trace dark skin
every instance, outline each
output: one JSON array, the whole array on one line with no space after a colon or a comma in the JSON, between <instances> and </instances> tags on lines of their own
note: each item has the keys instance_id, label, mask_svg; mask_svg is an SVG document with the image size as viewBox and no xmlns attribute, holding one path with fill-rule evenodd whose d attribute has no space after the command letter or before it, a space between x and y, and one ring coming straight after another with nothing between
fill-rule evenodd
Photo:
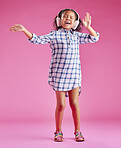
<instances>
[{"instance_id":1,"label":"dark skin","mask_svg":"<svg viewBox=\"0 0 121 148\"><path fill-rule=\"evenodd\" d=\"M66 11L62 14L61 21L62 28L64 28L68 30L69 30L73 27L76 17L74 12L72 11Z\"/></svg>"},{"instance_id":2,"label":"dark skin","mask_svg":"<svg viewBox=\"0 0 121 148\"><path fill-rule=\"evenodd\" d=\"M76 130L80 131L80 111L78 99L79 87L73 89L69 91L68 90L69 96L69 100L70 106L72 110L72 114L74 122L75 128L75 132ZM55 113L56 125L56 131L61 131L61 127L63 116L65 105L65 92L63 91L54 91L56 92L57 104Z\"/></svg>"},{"instance_id":3,"label":"dark skin","mask_svg":"<svg viewBox=\"0 0 121 148\"><path fill-rule=\"evenodd\" d=\"M76 19L75 13L72 11L66 11L62 14L61 21L62 28L64 28L68 30L70 30L73 26ZM96 32L95 31L91 26L91 18L90 13L86 12L85 18L82 20L83 24L85 27L89 32L92 36L97 36ZM66 24L67 21L69 24Z\"/></svg>"},{"instance_id":4,"label":"dark skin","mask_svg":"<svg viewBox=\"0 0 121 148\"><path fill-rule=\"evenodd\" d=\"M78 100L79 87L78 87L74 89L73 89L68 92L69 94L69 100L70 106L72 110L72 113L75 127L75 131L78 130L80 131L80 112ZM56 123L56 132L57 130L61 131L61 127L63 116L63 114L65 106L65 92L63 91L54 91L56 92L57 104L55 113ZM62 28L64 28L68 30L70 30L73 26L76 19L75 13L72 11L66 11L62 14L61 21ZM89 13L87 12L84 19L82 20L83 24L88 31L89 31L90 35L95 36L97 36L96 32L94 30L91 26L91 17ZM10 27L9 30L15 32L24 32L24 33L30 40L32 37L32 33L28 31L25 27L20 24L15 24L15 25Z\"/></svg>"},{"instance_id":5,"label":"dark skin","mask_svg":"<svg viewBox=\"0 0 121 148\"><path fill-rule=\"evenodd\" d=\"M80 111L78 99L79 87L78 87L74 89L73 89L68 92L69 94L69 100L70 106L72 110L72 113L75 127L75 131L80 131ZM56 125L56 131L61 131L61 127L63 116L63 114L65 106L65 92L63 91L56 91L57 104L55 113ZM76 19L75 13L72 11L66 11L62 14L61 21L62 28L64 28L68 30L70 30L74 24L74 23ZM91 17L89 13L86 13L85 17L82 22L83 22L83 24L92 36L97 36L96 32L93 29L90 25L91 25Z\"/></svg>"}]
</instances>

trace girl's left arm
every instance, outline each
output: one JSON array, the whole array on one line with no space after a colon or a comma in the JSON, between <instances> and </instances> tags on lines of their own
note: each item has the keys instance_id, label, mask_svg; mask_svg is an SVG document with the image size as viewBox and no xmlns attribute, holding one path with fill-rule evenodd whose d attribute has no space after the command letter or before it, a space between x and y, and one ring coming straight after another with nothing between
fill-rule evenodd
<instances>
[{"instance_id":1,"label":"girl's left arm","mask_svg":"<svg viewBox=\"0 0 121 148\"><path fill-rule=\"evenodd\" d=\"M89 31L90 35L95 36L97 36L97 34L93 28L91 26L91 18L90 13L87 12L85 16L85 17L82 22L83 22L83 24L88 31Z\"/></svg>"},{"instance_id":2,"label":"girl's left arm","mask_svg":"<svg viewBox=\"0 0 121 148\"><path fill-rule=\"evenodd\" d=\"M90 35L98 37L96 36L98 36L95 30L90 26L88 27L87 28L88 32L89 30Z\"/></svg>"},{"instance_id":3,"label":"girl's left arm","mask_svg":"<svg viewBox=\"0 0 121 148\"><path fill-rule=\"evenodd\" d=\"M82 22L83 22L83 24L85 27L89 32L89 34L85 33L78 33L79 41L80 44L89 43L93 43L99 40L99 36L100 36L99 32L96 32L91 26L91 17L89 13L86 13L85 17Z\"/></svg>"}]
</instances>

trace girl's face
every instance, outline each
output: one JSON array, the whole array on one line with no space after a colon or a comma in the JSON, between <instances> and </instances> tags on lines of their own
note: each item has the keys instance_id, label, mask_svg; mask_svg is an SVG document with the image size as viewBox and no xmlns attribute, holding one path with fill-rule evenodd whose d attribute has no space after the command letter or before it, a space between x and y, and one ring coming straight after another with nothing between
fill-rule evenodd
<instances>
[{"instance_id":1,"label":"girl's face","mask_svg":"<svg viewBox=\"0 0 121 148\"><path fill-rule=\"evenodd\" d=\"M73 27L76 17L74 12L72 11L66 11L62 14L61 21L62 28L69 30Z\"/></svg>"}]
</instances>

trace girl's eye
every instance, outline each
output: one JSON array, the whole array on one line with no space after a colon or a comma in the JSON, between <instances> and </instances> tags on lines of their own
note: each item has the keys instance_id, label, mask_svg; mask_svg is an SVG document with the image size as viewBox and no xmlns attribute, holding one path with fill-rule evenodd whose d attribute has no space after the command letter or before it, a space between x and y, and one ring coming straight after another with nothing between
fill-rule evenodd
<instances>
[{"instance_id":1,"label":"girl's eye","mask_svg":"<svg viewBox=\"0 0 121 148\"><path fill-rule=\"evenodd\" d=\"M66 18L69 16L65 15L63 16ZM70 17L70 19L73 19L73 17Z\"/></svg>"},{"instance_id":2,"label":"girl's eye","mask_svg":"<svg viewBox=\"0 0 121 148\"><path fill-rule=\"evenodd\" d=\"M65 18L67 18L67 15L64 15Z\"/></svg>"}]
</instances>

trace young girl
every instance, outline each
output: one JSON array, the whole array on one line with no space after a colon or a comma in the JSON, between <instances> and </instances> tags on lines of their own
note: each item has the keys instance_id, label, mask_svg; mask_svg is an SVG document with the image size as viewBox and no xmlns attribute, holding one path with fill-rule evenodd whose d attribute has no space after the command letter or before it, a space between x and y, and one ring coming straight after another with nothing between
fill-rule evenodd
<instances>
[{"instance_id":1,"label":"young girl","mask_svg":"<svg viewBox=\"0 0 121 148\"><path fill-rule=\"evenodd\" d=\"M58 141L59 142L63 141L63 133L61 128L63 116L63 114L65 106L65 97L69 97L69 101L72 112L75 128L74 135L75 133L75 140L78 141L83 141L85 140L80 129L80 112L78 100L78 96L80 95L81 91L81 81L82 77L81 72L81 66L79 58L79 44L89 43L93 43L99 40L99 33L95 31L94 30L91 26L91 17L89 13L86 13L85 17L82 22L81 20L78 13L72 9L63 9L65 10L61 10L54 20L54 25L56 29L50 32L49 34L37 36L36 34L32 33L31 33L25 28L22 25L18 24L11 26L9 30L12 31L17 32L15 31L20 31L24 32L30 42L36 44L44 44L49 43L50 45L51 50L52 54L52 57L49 69L48 82L55 92L57 100L57 104L55 112L56 130L54 133L54 141ZM82 28L83 24L89 32L89 34L81 32Z\"/></svg>"}]
</instances>

